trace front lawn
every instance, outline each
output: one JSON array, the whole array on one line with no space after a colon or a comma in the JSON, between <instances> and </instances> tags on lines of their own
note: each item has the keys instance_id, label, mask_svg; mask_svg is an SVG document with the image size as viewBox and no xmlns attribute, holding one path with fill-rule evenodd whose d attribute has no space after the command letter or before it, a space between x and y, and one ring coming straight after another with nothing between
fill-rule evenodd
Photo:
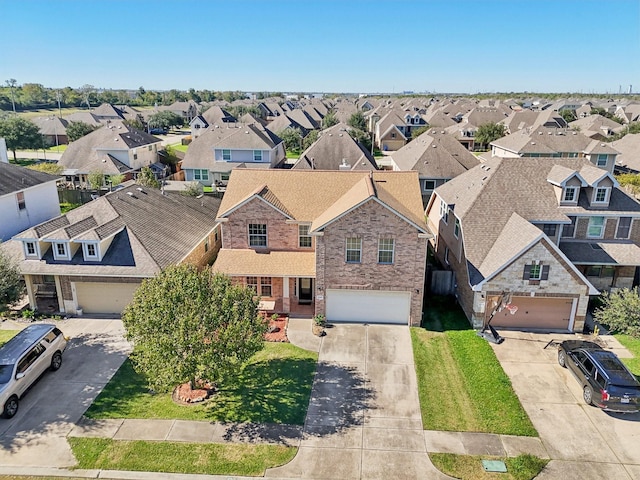
<instances>
[{"instance_id":1,"label":"front lawn","mask_svg":"<svg viewBox=\"0 0 640 480\"><path fill-rule=\"evenodd\" d=\"M426 306L428 313L427 328L412 328L411 333L418 381L419 393L424 428L430 430L483 432L490 433L529 436L538 436L536 431L519 401L508 378L488 343L472 330L462 312L457 306L450 306L443 302L431 302Z\"/></svg>"},{"instance_id":2,"label":"front lawn","mask_svg":"<svg viewBox=\"0 0 640 480\"><path fill-rule=\"evenodd\" d=\"M498 477L502 480L530 480L536 477L547 464L549 460L543 459L530 455L523 455L508 458L498 457L461 455L451 454L441 454L433 453L428 455L435 467L447 475L464 480L473 480L494 479ZM485 472L481 462L483 460L501 460L506 463L507 473L493 473Z\"/></svg>"},{"instance_id":3,"label":"front lawn","mask_svg":"<svg viewBox=\"0 0 640 480\"><path fill-rule=\"evenodd\" d=\"M626 348L630 351L635 358L620 358L626 365L630 371L640 378L640 339L628 335L620 334L615 334L614 337Z\"/></svg>"},{"instance_id":4,"label":"front lawn","mask_svg":"<svg viewBox=\"0 0 640 480\"><path fill-rule=\"evenodd\" d=\"M0 330L0 347L4 344L10 339L17 334L19 330Z\"/></svg>"},{"instance_id":5,"label":"front lawn","mask_svg":"<svg viewBox=\"0 0 640 480\"><path fill-rule=\"evenodd\" d=\"M295 455L298 448L272 445L220 444L198 444L171 442L121 441L96 438L67 438L78 461L77 468L88 469L164 472L191 474L263 476L266 469L288 463Z\"/></svg>"},{"instance_id":6,"label":"front lawn","mask_svg":"<svg viewBox=\"0 0 640 480\"><path fill-rule=\"evenodd\" d=\"M256 354L233 381L223 386L212 398L200 405L184 406L173 403L170 393L160 394L149 393L145 379L134 371L129 360L124 363L84 415L90 418L133 418L142 419L146 418L242 422L277 423L303 425L305 420L317 359L317 354L286 343L265 343L265 348Z\"/></svg>"},{"instance_id":7,"label":"front lawn","mask_svg":"<svg viewBox=\"0 0 640 480\"><path fill-rule=\"evenodd\" d=\"M188 149L189 145L184 145L181 143L174 143L176 144L171 144L170 147L171 149L185 153Z\"/></svg>"}]
</instances>

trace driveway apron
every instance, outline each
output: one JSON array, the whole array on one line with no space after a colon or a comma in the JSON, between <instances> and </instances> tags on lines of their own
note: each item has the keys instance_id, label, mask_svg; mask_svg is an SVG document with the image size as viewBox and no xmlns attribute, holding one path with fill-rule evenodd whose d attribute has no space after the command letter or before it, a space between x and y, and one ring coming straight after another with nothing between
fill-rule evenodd
<instances>
[{"instance_id":1,"label":"driveway apron","mask_svg":"<svg viewBox=\"0 0 640 480\"><path fill-rule=\"evenodd\" d=\"M398 326L339 324L329 329L321 344L318 365L299 451L293 461L284 466L268 470L265 476L275 478L349 479L387 479L392 478L415 479L448 478L433 467L427 455L421 417L409 327Z\"/></svg>"}]
</instances>

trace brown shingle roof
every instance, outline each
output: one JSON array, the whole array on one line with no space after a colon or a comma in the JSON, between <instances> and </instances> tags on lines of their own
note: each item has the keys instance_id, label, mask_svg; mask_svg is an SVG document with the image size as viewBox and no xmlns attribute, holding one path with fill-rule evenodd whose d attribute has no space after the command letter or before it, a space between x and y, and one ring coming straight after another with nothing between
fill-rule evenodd
<instances>
[{"instance_id":1,"label":"brown shingle roof","mask_svg":"<svg viewBox=\"0 0 640 480\"><path fill-rule=\"evenodd\" d=\"M216 261L212 267L212 271L228 274L238 275L275 276L273 277L288 276L315 277L315 252L297 252L275 251L260 252L252 249L220 249Z\"/></svg>"}]
</instances>

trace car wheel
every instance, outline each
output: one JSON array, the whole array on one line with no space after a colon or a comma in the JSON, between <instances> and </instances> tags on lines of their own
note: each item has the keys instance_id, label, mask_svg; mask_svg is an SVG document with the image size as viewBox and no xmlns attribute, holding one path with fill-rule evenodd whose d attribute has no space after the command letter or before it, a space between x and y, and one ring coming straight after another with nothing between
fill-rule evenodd
<instances>
[{"instance_id":1,"label":"car wheel","mask_svg":"<svg viewBox=\"0 0 640 480\"><path fill-rule=\"evenodd\" d=\"M19 407L19 403L18 398L14 395L8 399L4 406L3 412L3 416L8 419L14 417L17 412Z\"/></svg>"},{"instance_id":2,"label":"car wheel","mask_svg":"<svg viewBox=\"0 0 640 480\"><path fill-rule=\"evenodd\" d=\"M586 404L591 405L592 405L592 399L593 393L591 387L587 385L583 389L583 398Z\"/></svg>"},{"instance_id":3,"label":"car wheel","mask_svg":"<svg viewBox=\"0 0 640 480\"><path fill-rule=\"evenodd\" d=\"M558 362L561 367L566 368L566 355L564 351L563 350L559 350L558 353Z\"/></svg>"},{"instance_id":4,"label":"car wheel","mask_svg":"<svg viewBox=\"0 0 640 480\"><path fill-rule=\"evenodd\" d=\"M51 362L51 370L54 371L58 370L61 367L62 363L62 356L61 352L57 351L53 354Z\"/></svg>"}]
</instances>

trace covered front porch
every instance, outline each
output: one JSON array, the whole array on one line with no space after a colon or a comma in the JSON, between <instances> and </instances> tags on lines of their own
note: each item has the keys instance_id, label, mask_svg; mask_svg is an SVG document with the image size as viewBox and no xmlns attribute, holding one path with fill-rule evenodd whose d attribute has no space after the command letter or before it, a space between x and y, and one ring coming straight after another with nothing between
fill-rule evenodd
<instances>
[{"instance_id":1,"label":"covered front porch","mask_svg":"<svg viewBox=\"0 0 640 480\"><path fill-rule=\"evenodd\" d=\"M315 253L309 252L274 251L261 252L250 249L235 250L229 249L221 249L211 271L222 273L231 276L234 282L253 288L260 299L260 310L268 314L279 313L306 316L313 316L315 311Z\"/></svg>"}]
</instances>

